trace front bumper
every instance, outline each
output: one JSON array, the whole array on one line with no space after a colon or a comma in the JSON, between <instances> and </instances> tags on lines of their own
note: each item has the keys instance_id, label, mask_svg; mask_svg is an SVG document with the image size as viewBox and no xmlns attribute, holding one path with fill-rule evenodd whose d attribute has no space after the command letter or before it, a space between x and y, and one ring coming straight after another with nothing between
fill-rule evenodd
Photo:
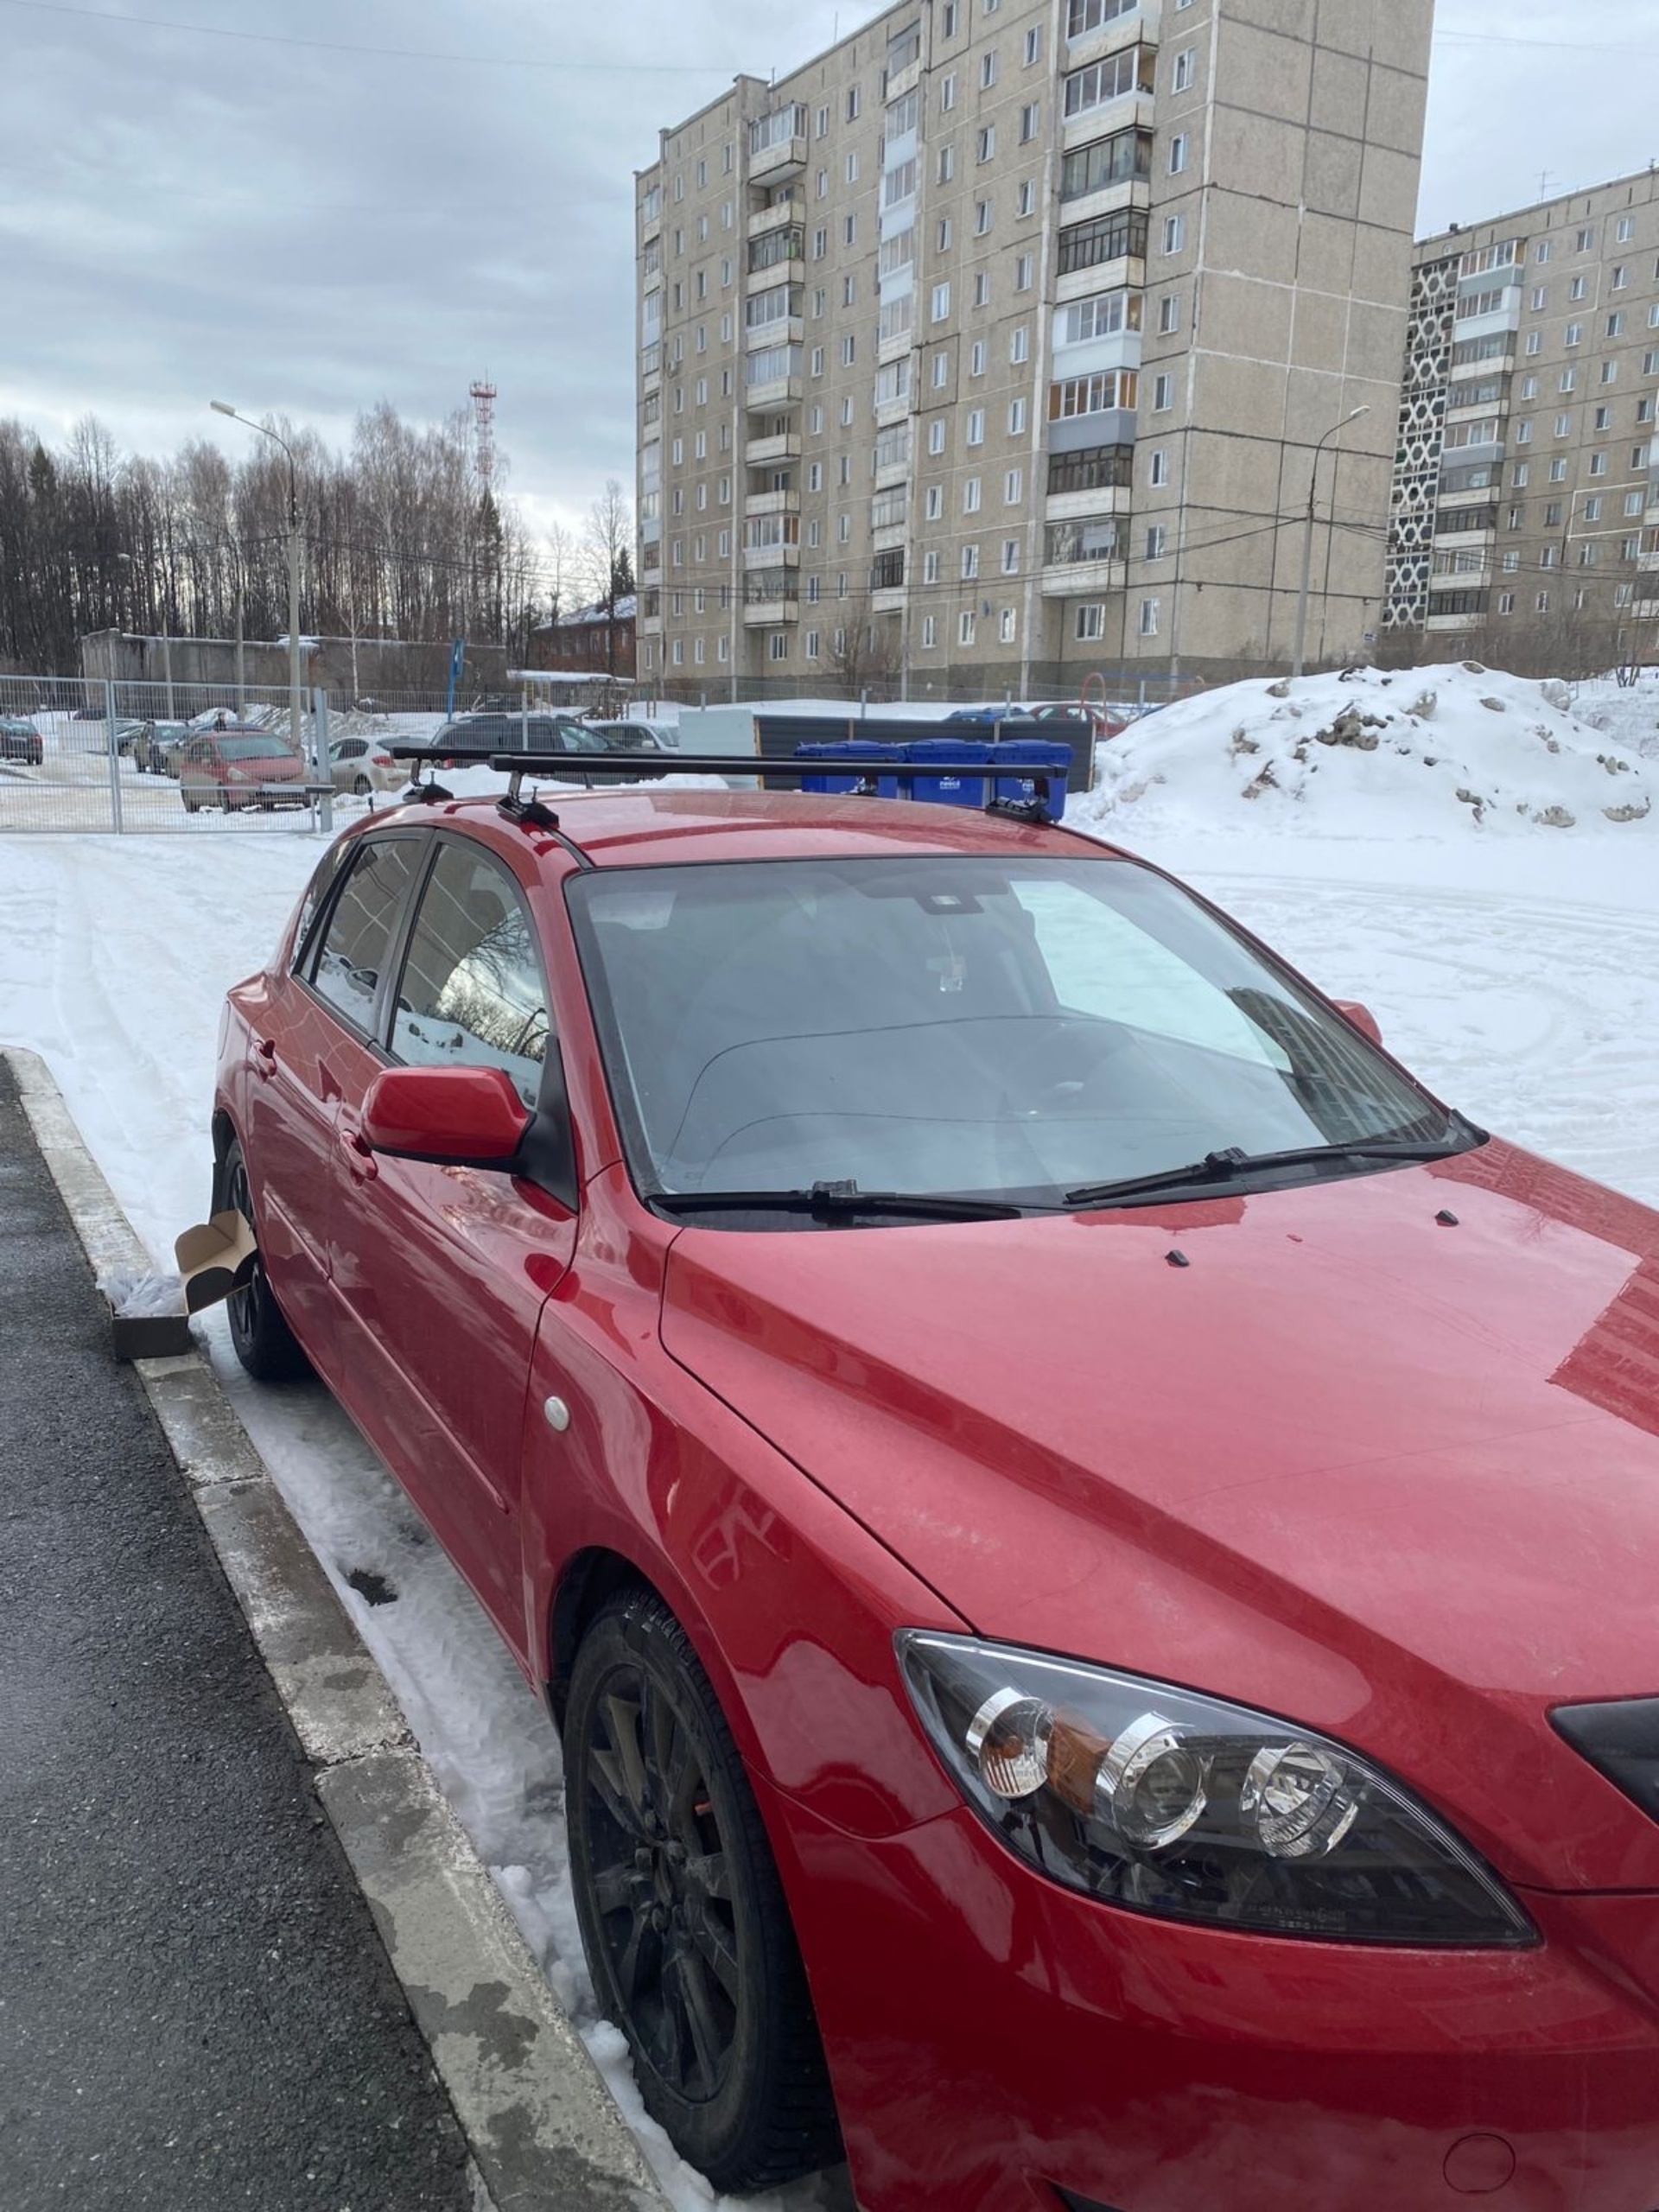
<instances>
[{"instance_id":1,"label":"front bumper","mask_svg":"<svg viewBox=\"0 0 1659 2212\"><path fill-rule=\"evenodd\" d=\"M1440 1952L1292 1942L1178 1926L1094 1904L1045 1881L1006 1852L965 1808L885 1841L853 1839L758 1782L796 1918L836 2084L858 2200L870 2212L1061 2212L1060 2191L1116 2212L1443 2212L1478 2196L1496 2212L1656 2212L1659 2205L1659 1896L1524 1897L1544 1941L1529 1950Z\"/></svg>"}]
</instances>

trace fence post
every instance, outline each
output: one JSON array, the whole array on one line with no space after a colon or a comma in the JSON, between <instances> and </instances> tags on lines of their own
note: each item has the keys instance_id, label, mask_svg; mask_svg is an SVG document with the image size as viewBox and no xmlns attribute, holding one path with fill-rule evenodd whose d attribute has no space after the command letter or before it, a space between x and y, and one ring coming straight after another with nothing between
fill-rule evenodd
<instances>
[{"instance_id":1,"label":"fence post","mask_svg":"<svg viewBox=\"0 0 1659 2212\"><path fill-rule=\"evenodd\" d=\"M321 788L320 828L323 835L331 836L334 831L332 768L328 758L328 695L326 688L319 687L313 690L313 725L316 779Z\"/></svg>"},{"instance_id":2,"label":"fence post","mask_svg":"<svg viewBox=\"0 0 1659 2212\"><path fill-rule=\"evenodd\" d=\"M106 679L104 684L106 738L111 792L112 829L118 835L124 828L120 779L120 758L117 741L115 686L113 681Z\"/></svg>"}]
</instances>

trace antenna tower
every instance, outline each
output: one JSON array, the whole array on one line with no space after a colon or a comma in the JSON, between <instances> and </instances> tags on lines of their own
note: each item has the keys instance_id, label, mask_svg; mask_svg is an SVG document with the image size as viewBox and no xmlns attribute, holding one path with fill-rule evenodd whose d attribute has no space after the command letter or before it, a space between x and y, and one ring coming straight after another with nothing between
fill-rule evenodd
<instances>
[{"instance_id":1,"label":"antenna tower","mask_svg":"<svg viewBox=\"0 0 1659 2212\"><path fill-rule=\"evenodd\" d=\"M475 469L481 491L488 493L493 488L494 465L494 404L498 395L498 388L486 378L474 381L469 388L474 407L475 438Z\"/></svg>"}]
</instances>

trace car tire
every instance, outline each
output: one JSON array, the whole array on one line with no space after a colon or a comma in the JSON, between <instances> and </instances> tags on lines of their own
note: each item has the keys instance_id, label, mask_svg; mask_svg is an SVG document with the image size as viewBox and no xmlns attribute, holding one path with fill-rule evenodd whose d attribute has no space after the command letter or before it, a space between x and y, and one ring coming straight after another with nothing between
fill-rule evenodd
<instances>
[{"instance_id":1,"label":"car tire","mask_svg":"<svg viewBox=\"0 0 1659 2212\"><path fill-rule=\"evenodd\" d=\"M353 795L359 798L365 798L371 796L373 788L368 778L359 774L355 779L353 785Z\"/></svg>"},{"instance_id":2,"label":"car tire","mask_svg":"<svg viewBox=\"0 0 1659 2212\"><path fill-rule=\"evenodd\" d=\"M181 791L181 794L184 809L187 813L194 814L198 810L196 803L188 792Z\"/></svg>"},{"instance_id":3,"label":"car tire","mask_svg":"<svg viewBox=\"0 0 1659 2212\"><path fill-rule=\"evenodd\" d=\"M261 1259L256 1255L251 1275L245 1289L233 1293L226 1302L232 1346L243 1368L257 1381L276 1382L295 1380L311 1373L310 1364L282 1313ZM220 1185L225 1207L240 1213L257 1231L245 1160L238 1140L232 1140L223 1165Z\"/></svg>"},{"instance_id":4,"label":"car tire","mask_svg":"<svg viewBox=\"0 0 1659 2212\"><path fill-rule=\"evenodd\" d=\"M570 1857L580 1929L601 2007L626 2033L644 2102L680 2153L720 2191L741 2194L776 2187L842 2156L830 2084L801 1959L767 1838L735 1744L711 1686L681 1625L656 1594L639 1588L617 1598L594 1619L575 1656L563 1728ZM627 1757L619 1757L618 1730L628 1732Z\"/></svg>"}]
</instances>

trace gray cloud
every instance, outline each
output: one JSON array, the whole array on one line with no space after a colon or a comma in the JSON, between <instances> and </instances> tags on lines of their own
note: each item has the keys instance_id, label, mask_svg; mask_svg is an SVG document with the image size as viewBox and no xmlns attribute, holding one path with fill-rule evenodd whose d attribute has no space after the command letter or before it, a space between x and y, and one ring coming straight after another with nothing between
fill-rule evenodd
<instances>
[{"instance_id":1,"label":"gray cloud","mask_svg":"<svg viewBox=\"0 0 1659 2212\"><path fill-rule=\"evenodd\" d=\"M653 158L657 130L715 95L738 71L785 71L879 10L843 0L637 0L625 18L552 0L288 0L279 10L246 0L214 0L211 25L323 45L245 41L0 1L8 127L0 143L0 413L19 413L52 437L90 410L130 449L161 451L191 435L240 436L207 415L208 397L285 414L341 442L359 410L386 398L410 419L432 419L465 404L469 381L486 370L500 387L497 430L513 489L537 515L581 516L607 474L631 476L633 413L632 171ZM1659 0L1623 0L1591 17L1566 0L1512 0L1500 18L1464 0L1440 10L1421 206L1426 228L1531 200L1546 168L1555 192L1645 162L1651 149L1650 63ZM87 0L124 18L207 16L202 0ZM505 67L330 50L341 45L519 59Z\"/></svg>"}]
</instances>

